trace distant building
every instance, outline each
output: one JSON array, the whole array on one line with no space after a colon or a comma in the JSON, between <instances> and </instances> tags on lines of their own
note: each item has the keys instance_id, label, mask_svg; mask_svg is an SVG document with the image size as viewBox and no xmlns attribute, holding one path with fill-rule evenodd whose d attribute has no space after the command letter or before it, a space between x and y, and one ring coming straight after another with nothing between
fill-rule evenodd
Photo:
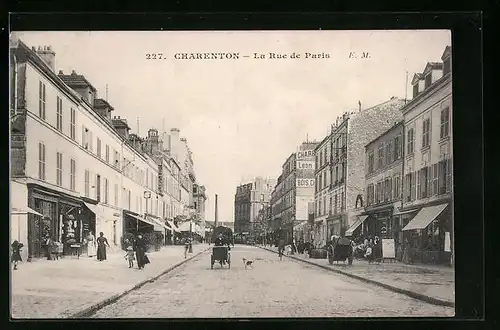
<instances>
[{"instance_id":1,"label":"distant building","mask_svg":"<svg viewBox=\"0 0 500 330\"><path fill-rule=\"evenodd\" d=\"M314 150L318 143L314 141L312 142L306 141L299 146L298 150L290 155L282 166L282 172L271 195L271 211L272 215L271 226L275 233L280 232L278 235L282 236L286 241L290 240L296 235L301 237L295 237L298 239L303 238L304 231L301 229L307 224L308 216L308 206L310 202L314 201L314 185L315 187L314 173L315 163Z\"/></svg>"},{"instance_id":2,"label":"distant building","mask_svg":"<svg viewBox=\"0 0 500 330\"><path fill-rule=\"evenodd\" d=\"M234 220L235 231L238 233L246 232L251 233L253 229L252 223L256 221L260 210L268 204L271 198L271 192L276 181L272 179L266 179L262 177L257 177L252 182L238 186L235 196L235 216Z\"/></svg>"}]
</instances>

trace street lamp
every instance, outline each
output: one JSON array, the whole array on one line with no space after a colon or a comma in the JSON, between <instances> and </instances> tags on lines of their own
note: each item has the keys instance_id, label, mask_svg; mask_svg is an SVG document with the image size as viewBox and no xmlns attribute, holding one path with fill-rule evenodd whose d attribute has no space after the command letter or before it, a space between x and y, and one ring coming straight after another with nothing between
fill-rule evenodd
<instances>
[{"instance_id":1,"label":"street lamp","mask_svg":"<svg viewBox=\"0 0 500 330\"><path fill-rule=\"evenodd\" d=\"M148 199L152 198L151 197L151 192L149 191L144 191L143 195L146 200L146 207L144 217L146 218L148 211ZM137 220L137 231L138 233L139 221L139 220Z\"/></svg>"}]
</instances>

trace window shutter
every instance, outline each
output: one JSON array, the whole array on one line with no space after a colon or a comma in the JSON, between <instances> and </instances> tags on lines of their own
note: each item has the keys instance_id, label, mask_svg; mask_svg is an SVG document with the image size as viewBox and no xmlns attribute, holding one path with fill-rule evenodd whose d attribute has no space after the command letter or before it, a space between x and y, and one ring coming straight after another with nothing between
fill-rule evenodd
<instances>
[{"instance_id":1,"label":"window shutter","mask_svg":"<svg viewBox=\"0 0 500 330\"><path fill-rule=\"evenodd\" d=\"M420 170L416 172L417 176L416 185L417 195L417 199L420 199L421 197L420 185L421 175L421 170Z\"/></svg>"},{"instance_id":2,"label":"window shutter","mask_svg":"<svg viewBox=\"0 0 500 330\"><path fill-rule=\"evenodd\" d=\"M452 159L447 159L446 162L447 168L446 175L447 173L446 180L446 192L451 192L452 190L452 177L453 173L452 168Z\"/></svg>"},{"instance_id":3,"label":"window shutter","mask_svg":"<svg viewBox=\"0 0 500 330\"><path fill-rule=\"evenodd\" d=\"M430 197L432 194L432 165L426 168L427 174L427 197Z\"/></svg>"}]
</instances>

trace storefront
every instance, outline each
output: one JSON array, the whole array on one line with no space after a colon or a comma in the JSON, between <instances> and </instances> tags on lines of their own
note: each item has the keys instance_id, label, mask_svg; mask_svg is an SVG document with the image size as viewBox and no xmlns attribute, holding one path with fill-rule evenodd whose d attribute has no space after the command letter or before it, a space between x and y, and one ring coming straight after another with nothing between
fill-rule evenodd
<instances>
[{"instance_id":1,"label":"storefront","mask_svg":"<svg viewBox=\"0 0 500 330\"><path fill-rule=\"evenodd\" d=\"M451 253L453 245L452 238L453 222L453 209L451 203L441 201L440 203L428 204L420 208L402 230L404 243L404 248L408 250L407 256L405 262L411 262L431 264L450 264L451 260Z\"/></svg>"},{"instance_id":2,"label":"storefront","mask_svg":"<svg viewBox=\"0 0 500 330\"><path fill-rule=\"evenodd\" d=\"M367 219L370 216L366 215L359 215L361 216L357 216L357 220L346 230L345 235L347 237L355 241L359 241L362 237L363 227L364 227L364 223Z\"/></svg>"},{"instance_id":3,"label":"storefront","mask_svg":"<svg viewBox=\"0 0 500 330\"><path fill-rule=\"evenodd\" d=\"M44 187L37 184L28 184L28 206L43 216L36 214L28 214L28 253L30 258L38 258L47 256L48 248L46 245L47 237L50 237L52 241L59 242L64 244L64 253L69 253L69 245L82 242L83 238L83 232L82 217L81 217L83 201L79 198Z\"/></svg>"},{"instance_id":4,"label":"storefront","mask_svg":"<svg viewBox=\"0 0 500 330\"><path fill-rule=\"evenodd\" d=\"M332 235L338 236L342 236L344 230L343 225L343 224L347 222L345 221L346 215L344 214L335 214L337 215L333 215L329 216L326 220L327 224L326 236L326 240L331 240L329 239L333 236Z\"/></svg>"}]
</instances>

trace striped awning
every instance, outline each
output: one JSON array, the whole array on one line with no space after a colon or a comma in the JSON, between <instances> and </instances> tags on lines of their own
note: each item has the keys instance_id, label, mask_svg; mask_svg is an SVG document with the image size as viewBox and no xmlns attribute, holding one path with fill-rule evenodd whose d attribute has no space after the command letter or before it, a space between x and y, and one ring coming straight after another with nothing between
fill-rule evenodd
<instances>
[{"instance_id":1,"label":"striped awning","mask_svg":"<svg viewBox=\"0 0 500 330\"><path fill-rule=\"evenodd\" d=\"M168 225L176 232L180 232L179 228L170 220L167 220Z\"/></svg>"},{"instance_id":2,"label":"striped awning","mask_svg":"<svg viewBox=\"0 0 500 330\"><path fill-rule=\"evenodd\" d=\"M424 229L444 211L448 204L441 204L427 207L423 207L417 214L402 230L403 231L413 230Z\"/></svg>"}]
</instances>

